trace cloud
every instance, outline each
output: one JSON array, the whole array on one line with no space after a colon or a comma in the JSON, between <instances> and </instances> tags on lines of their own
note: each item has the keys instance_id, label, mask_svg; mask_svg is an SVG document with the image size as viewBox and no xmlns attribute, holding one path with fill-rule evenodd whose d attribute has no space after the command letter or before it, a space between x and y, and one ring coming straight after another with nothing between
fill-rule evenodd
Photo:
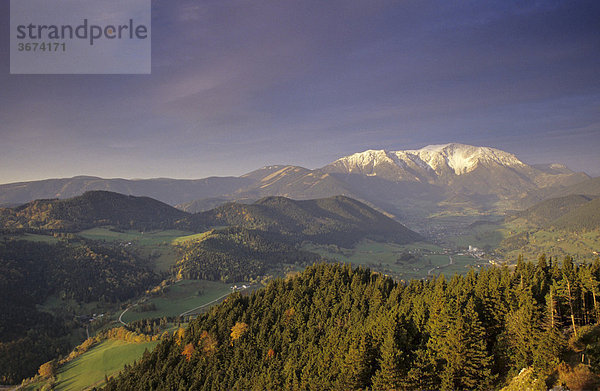
<instances>
[{"instance_id":1,"label":"cloud","mask_svg":"<svg viewBox=\"0 0 600 391\"><path fill-rule=\"evenodd\" d=\"M0 151L17 150L29 155L43 154L44 147L61 157L54 166L73 166L72 171L93 166L79 163L88 156L117 172L113 176L143 176L160 161L160 175L199 176L228 171L238 173L249 167L273 163L293 163L314 167L346 154L369 148L400 149L453 141L515 149L521 156L536 156L536 144L545 134L544 150L556 145L548 159L565 162L575 150L587 151L589 145L600 146L598 110L600 54L599 2L507 2L381 1L363 2L333 1L269 2L214 0L153 1L152 29L153 70L150 76L12 76L0 73L0 135L3 141ZM19 156L10 155L15 164L0 156L0 165L19 171ZM7 70L8 55L0 57L0 66ZM7 53L5 40L0 40L0 53ZM0 25L0 35L6 36L9 28ZM564 137L574 131L578 137ZM0 14L8 9L0 4ZM600 166L593 158L590 164Z\"/></svg>"}]
</instances>

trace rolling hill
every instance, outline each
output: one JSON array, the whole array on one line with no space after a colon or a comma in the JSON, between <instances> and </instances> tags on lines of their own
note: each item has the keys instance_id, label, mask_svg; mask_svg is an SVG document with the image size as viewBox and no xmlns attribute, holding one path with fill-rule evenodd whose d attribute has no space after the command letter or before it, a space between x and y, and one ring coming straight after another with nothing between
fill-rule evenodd
<instances>
[{"instance_id":1,"label":"rolling hill","mask_svg":"<svg viewBox=\"0 0 600 391\"><path fill-rule=\"evenodd\" d=\"M136 197L105 191L89 191L80 196L64 200L37 200L15 208L0 209L0 222L2 227L6 229L31 229L73 231L78 231L96 226L111 225L121 228L138 229L153 229L171 227L178 219L185 218L188 214L161 202L148 197Z\"/></svg>"},{"instance_id":2,"label":"rolling hill","mask_svg":"<svg viewBox=\"0 0 600 391\"><path fill-rule=\"evenodd\" d=\"M543 201L523 211L518 213L504 224L504 231L508 233L501 242L498 251L503 254L509 259L516 259L519 254L530 256L537 256L543 253L556 258L562 258L566 256L572 256L582 260L594 259L597 255L600 235L600 197L577 195L570 195L564 197L554 198Z\"/></svg>"},{"instance_id":3,"label":"rolling hill","mask_svg":"<svg viewBox=\"0 0 600 391\"><path fill-rule=\"evenodd\" d=\"M592 197L581 195L570 195L564 197L554 198L543 201L523 211L516 214L515 218L521 218L536 226L541 227L549 224L562 216L571 212L592 200Z\"/></svg>"},{"instance_id":4,"label":"rolling hill","mask_svg":"<svg viewBox=\"0 0 600 391\"><path fill-rule=\"evenodd\" d=\"M211 210L192 215L148 197L138 197L103 191L91 191L79 196L64 200L36 200L18 207L0 209L0 227L5 230L48 231L77 232L89 228L103 226L113 226L120 229L133 229L142 230L175 228L200 232L216 227L234 227L276 233L296 242L309 241L316 243L351 246L358 241L365 238L402 244L422 239L419 235L390 218L360 202L344 196L337 196L323 199L296 201L283 197L266 197L252 204L227 203Z\"/></svg>"},{"instance_id":5,"label":"rolling hill","mask_svg":"<svg viewBox=\"0 0 600 391\"><path fill-rule=\"evenodd\" d=\"M52 179L4 184L0 184L0 206L4 206L25 203L38 199L65 199L78 196L88 191L100 190L115 192L122 194L151 197L172 205L187 202L196 199L214 197L232 192L251 183L250 179L234 177L212 177L195 180L185 180L164 178L135 180L119 179L109 179L87 176L78 176L72 178Z\"/></svg>"},{"instance_id":6,"label":"rolling hill","mask_svg":"<svg viewBox=\"0 0 600 391\"><path fill-rule=\"evenodd\" d=\"M585 231L600 230L600 198L596 198L583 204L577 208L564 214L552 222L552 226L559 229L567 230L573 232Z\"/></svg>"},{"instance_id":7,"label":"rolling hill","mask_svg":"<svg viewBox=\"0 0 600 391\"><path fill-rule=\"evenodd\" d=\"M590 231L600 228L600 197L589 196L585 195L570 195L564 197L554 198L543 201L523 211L516 214L513 221L517 223L523 220L531 227L539 229L549 229L553 228L571 232L582 231Z\"/></svg>"},{"instance_id":8,"label":"rolling hill","mask_svg":"<svg viewBox=\"0 0 600 391\"><path fill-rule=\"evenodd\" d=\"M324 244L337 244L343 246L351 246L359 240L366 238L403 244L423 239L419 235L390 218L360 202L344 196L337 196L323 199L297 201L282 197L266 197L252 204L228 203L212 210L193 215L183 221L182 227L195 231L216 226L236 226L248 229L274 232L300 241L304 240Z\"/></svg>"}]
</instances>

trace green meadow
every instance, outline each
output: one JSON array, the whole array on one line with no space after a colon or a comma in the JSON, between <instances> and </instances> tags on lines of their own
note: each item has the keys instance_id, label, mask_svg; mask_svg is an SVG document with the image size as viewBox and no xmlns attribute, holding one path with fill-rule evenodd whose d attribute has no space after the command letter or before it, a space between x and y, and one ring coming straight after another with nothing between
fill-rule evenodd
<instances>
[{"instance_id":1,"label":"green meadow","mask_svg":"<svg viewBox=\"0 0 600 391\"><path fill-rule=\"evenodd\" d=\"M167 287L164 293L152 296L142 304L137 305L132 307L123 315L122 320L126 323L142 319L153 318L158 318L166 316L178 316L183 313L198 307L206 305L226 295L231 292L231 284L227 284L219 282L200 280L181 280L174 284ZM156 308L149 311L140 311L144 305L152 305Z\"/></svg>"},{"instance_id":2,"label":"green meadow","mask_svg":"<svg viewBox=\"0 0 600 391\"><path fill-rule=\"evenodd\" d=\"M43 235L37 234L25 233L21 235L11 234L4 235L0 235L0 239L4 240L5 239L27 240L29 241L46 243L51 244L56 244L59 240L58 238L51 235Z\"/></svg>"},{"instance_id":3,"label":"green meadow","mask_svg":"<svg viewBox=\"0 0 600 391\"><path fill-rule=\"evenodd\" d=\"M106 340L91 348L91 349L85 353L60 367L57 372L56 381L53 390L62 391L77 391L103 386L105 377L110 377L117 374L123 368L125 364L130 364L141 357L146 350L151 351L158 343L157 341L137 344L116 340ZM44 389L44 386L48 387L45 382L38 382L25 388L25 390L35 390Z\"/></svg>"},{"instance_id":4,"label":"green meadow","mask_svg":"<svg viewBox=\"0 0 600 391\"><path fill-rule=\"evenodd\" d=\"M176 262L177 254L172 244L178 242L183 237L193 236L190 231L170 230L143 232L130 230L128 231L117 231L104 227L85 230L78 233L83 238L95 240L101 240L109 242L119 242L125 245L131 245L140 250L143 255L152 259L154 270L158 272L166 272Z\"/></svg>"},{"instance_id":5,"label":"green meadow","mask_svg":"<svg viewBox=\"0 0 600 391\"><path fill-rule=\"evenodd\" d=\"M424 242L405 245L401 245L390 243L381 243L365 240L350 249L340 248L336 246L324 246L308 244L303 247L304 250L311 251L318 253L327 259L364 266L399 279L405 280L413 278L419 279L442 273L450 275L456 272L461 273L467 272L470 267L476 267L480 265L487 265L487 262L480 261L468 255L452 255L454 264L450 265L449 254L446 254L442 248L433 244Z\"/></svg>"}]
</instances>

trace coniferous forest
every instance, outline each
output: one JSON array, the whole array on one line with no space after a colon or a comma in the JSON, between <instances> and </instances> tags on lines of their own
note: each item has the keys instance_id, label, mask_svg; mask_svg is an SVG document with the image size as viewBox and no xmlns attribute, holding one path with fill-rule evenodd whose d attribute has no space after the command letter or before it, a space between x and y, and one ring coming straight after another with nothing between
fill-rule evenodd
<instances>
[{"instance_id":1,"label":"coniferous forest","mask_svg":"<svg viewBox=\"0 0 600 391\"><path fill-rule=\"evenodd\" d=\"M528 374L528 387L543 390L559 382L572 389L596 389L600 384L600 333L595 325L600 317L599 295L600 261L578 266L569 257L558 263L541 257L536 263L526 263L521 258L514 269L495 267L446 279L442 277L400 283L370 270L339 265L321 264L311 266L295 277L274 280L265 288L249 296L232 295L222 304L192 321L187 329L178 330L135 364L126 368L120 377L109 380L106 390L263 389L485 390L502 388L521 389L516 379Z\"/></svg>"},{"instance_id":2,"label":"coniferous forest","mask_svg":"<svg viewBox=\"0 0 600 391\"><path fill-rule=\"evenodd\" d=\"M0 241L0 357L0 382L13 383L33 374L42 363L67 352L73 347L69 334L82 325L72 317L60 318L38 308L52 294L63 300L73 300L80 303L95 301L118 302L140 294L148 286L158 281L158 276L146 267L138 255L123 248L100 245L90 242L80 242L70 243L62 241L55 244L39 243L22 240Z\"/></svg>"}]
</instances>

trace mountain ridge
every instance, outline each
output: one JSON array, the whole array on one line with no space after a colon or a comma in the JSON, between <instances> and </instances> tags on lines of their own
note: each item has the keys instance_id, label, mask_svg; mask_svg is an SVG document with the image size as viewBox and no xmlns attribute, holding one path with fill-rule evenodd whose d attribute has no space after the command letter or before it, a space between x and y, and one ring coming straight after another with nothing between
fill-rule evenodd
<instances>
[{"instance_id":1,"label":"mountain ridge","mask_svg":"<svg viewBox=\"0 0 600 391\"><path fill-rule=\"evenodd\" d=\"M421 236L394 220L358 201L344 196L336 196L327 198L310 200L294 200L279 196L264 197L253 204L228 203L206 212L201 212L188 217L183 227L196 231L218 226L235 226L247 229L277 233L292 238L297 242L304 240L325 244L336 244L344 246L352 246L358 241L365 238L378 239L402 244L422 240Z\"/></svg>"},{"instance_id":2,"label":"mountain ridge","mask_svg":"<svg viewBox=\"0 0 600 391\"><path fill-rule=\"evenodd\" d=\"M509 166L526 166L515 155L491 147L479 147L456 143L439 145L429 145L417 150L399 150L395 151L381 150L369 150L343 157L326 166L325 170L335 170L344 167L345 171L352 173L355 169L365 173L365 170L372 170L365 175L378 175L374 168L378 165L392 164L404 171L399 178L406 180L412 180L423 181L418 175L414 177L409 174L419 174L425 178L425 174L442 175L451 171L458 176L472 171L482 162L493 162Z\"/></svg>"},{"instance_id":3,"label":"mountain ridge","mask_svg":"<svg viewBox=\"0 0 600 391\"><path fill-rule=\"evenodd\" d=\"M140 197L105 191L89 191L79 196L66 199L45 199L35 200L15 208L0 208L0 226L5 229L24 229L45 230L76 231L102 225L113 225L120 228L151 229L168 227L178 220L186 217L188 213L181 211L162 202L149 197Z\"/></svg>"},{"instance_id":4,"label":"mountain ridge","mask_svg":"<svg viewBox=\"0 0 600 391\"><path fill-rule=\"evenodd\" d=\"M573 172L561 164L529 165L524 163L512 153L489 147L481 147L456 143L428 146L414 150L369 150L342 157L320 168L312 169L289 165L270 165L247 173L239 177L211 177L197 180L153 179L130 180L120 179L106 179L82 176L73 178L0 185L0 205L21 203L40 198L67 198L89 190L107 190L127 194L152 197L191 213L199 212L217 206L220 202L237 201L250 202L268 196L281 196L301 200L343 195L359 200L402 221L421 219L445 211L453 213L499 213L524 208L591 179L586 174Z\"/></svg>"}]
</instances>

